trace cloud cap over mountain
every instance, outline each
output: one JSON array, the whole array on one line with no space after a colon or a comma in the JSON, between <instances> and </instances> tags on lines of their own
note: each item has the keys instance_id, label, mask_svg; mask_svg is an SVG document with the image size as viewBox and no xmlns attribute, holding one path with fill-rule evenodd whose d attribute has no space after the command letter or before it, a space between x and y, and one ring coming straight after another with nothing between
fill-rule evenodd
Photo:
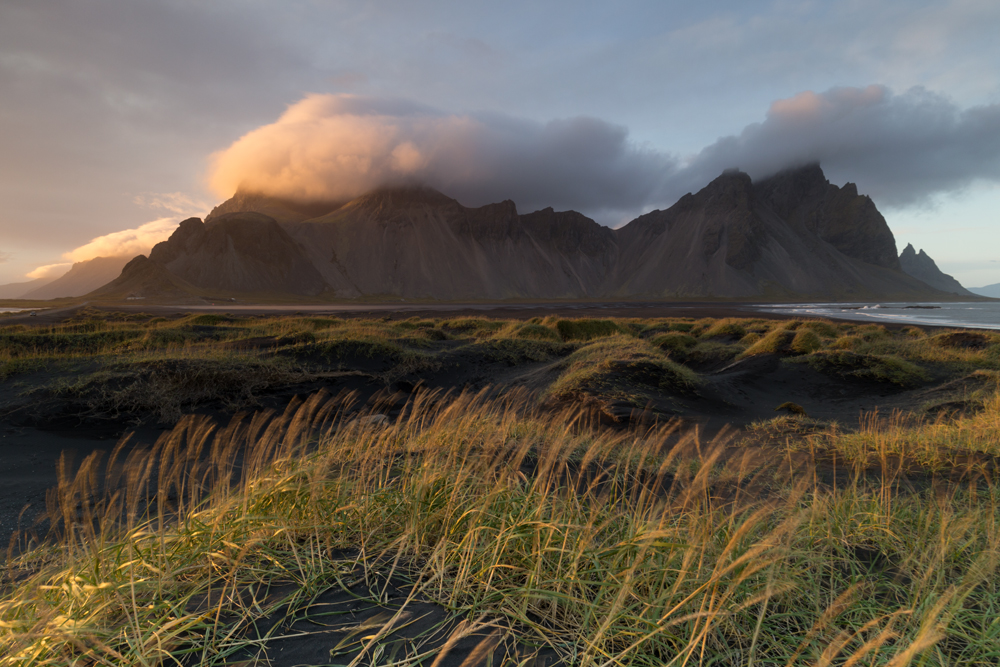
<instances>
[{"instance_id":1,"label":"cloud cap over mountain","mask_svg":"<svg viewBox=\"0 0 1000 667\"><path fill-rule=\"evenodd\" d=\"M978 179L1000 182L1000 104L961 109L945 97L918 87L896 95L884 86L874 85L862 88L841 87L818 93L807 91L772 103L763 122L748 125L739 135L724 136L684 162L674 155L630 142L626 128L585 116L542 123L495 114L451 114L402 100L349 95L310 95L290 106L278 120L251 131L211 158L210 184L218 195L228 197L239 188L295 200L345 200L382 186L427 184L473 206L512 198L524 211L547 207L579 210L599 219L618 218L654 207L667 207L686 192L695 191L724 169L738 168L759 179L786 168L819 162L834 182L855 181L861 191L888 207L922 204L938 193L960 190Z\"/></svg>"},{"instance_id":2,"label":"cloud cap over mountain","mask_svg":"<svg viewBox=\"0 0 1000 667\"><path fill-rule=\"evenodd\" d=\"M787 168L819 161L832 180L851 180L882 206L895 207L926 203L934 194L962 189L978 179L1000 182L1000 104L961 109L947 98L917 86L897 95L884 86L874 85L863 88L837 87L822 93L806 92L773 102L763 122L749 125L740 134L724 137L702 150L666 188L674 196L696 187L724 168L738 167L757 179Z\"/></svg>"},{"instance_id":3,"label":"cloud cap over mountain","mask_svg":"<svg viewBox=\"0 0 1000 667\"><path fill-rule=\"evenodd\" d=\"M481 205L513 198L524 211L547 207L582 209L592 213L637 210L657 196L665 180L676 170L676 160L665 153L644 149L629 141L627 129L595 118L577 117L542 123L495 114L449 114L400 100L333 94L310 95L290 107L277 121L252 131L213 156L209 183L217 194L227 197L239 188L291 199L339 200L352 198L381 186L425 184L445 192L468 205Z\"/></svg>"}]
</instances>

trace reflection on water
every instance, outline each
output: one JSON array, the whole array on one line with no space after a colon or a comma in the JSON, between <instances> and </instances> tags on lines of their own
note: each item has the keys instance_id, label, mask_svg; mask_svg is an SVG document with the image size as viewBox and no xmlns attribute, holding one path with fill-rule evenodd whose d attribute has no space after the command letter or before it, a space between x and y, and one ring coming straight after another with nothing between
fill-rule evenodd
<instances>
[{"instance_id":1,"label":"reflection on water","mask_svg":"<svg viewBox=\"0 0 1000 667\"><path fill-rule=\"evenodd\" d=\"M0 308L0 313L12 313L25 311L30 310L35 310L37 309L23 308Z\"/></svg>"},{"instance_id":2,"label":"reflection on water","mask_svg":"<svg viewBox=\"0 0 1000 667\"><path fill-rule=\"evenodd\" d=\"M946 327L1000 329L1000 302L967 302L961 303L939 302L915 303L832 303L774 304L757 306L762 311L795 316L852 319L869 319L875 321L930 325Z\"/></svg>"}]
</instances>

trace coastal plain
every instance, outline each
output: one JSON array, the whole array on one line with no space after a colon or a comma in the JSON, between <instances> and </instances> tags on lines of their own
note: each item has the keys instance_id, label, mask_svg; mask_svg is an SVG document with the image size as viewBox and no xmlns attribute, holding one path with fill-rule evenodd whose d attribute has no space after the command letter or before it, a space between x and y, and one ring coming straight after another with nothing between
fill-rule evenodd
<instances>
[{"instance_id":1,"label":"coastal plain","mask_svg":"<svg viewBox=\"0 0 1000 667\"><path fill-rule=\"evenodd\" d=\"M396 664L462 664L467 659L553 664L652 663L683 655L735 660L764 652L782 664L829 655L898 665L909 650L931 656L929 664L984 664L995 655L989 610L998 603L995 469L1000 450L1000 333L759 315L736 303L637 306L624 304L397 310L342 313L214 312L83 306L0 319L0 425L5 479L0 504L3 538L11 541L0 613L8 655L38 655L37 665L93 654L197 664L318 664L323 655L340 665L391 653ZM150 550L149 536L187 547L110 565L105 548ZM74 577L103 602L87 611L54 590ZM199 543L206 520L231 547ZM159 649L147 640L164 624L173 629ZM518 542L512 552L485 553L505 539ZM323 610L347 615L339 625L326 623ZM142 580L141 605L124 592ZM209 551L240 565L219 568ZM220 585L234 591L217 600L210 591ZM59 642L37 643L56 626ZM247 509L266 495L268 511ZM673 598L651 599L664 585ZM475 546L477 531L495 536ZM56 466L62 449L76 454ZM979 622L987 631L958 631Z\"/></svg>"}]
</instances>

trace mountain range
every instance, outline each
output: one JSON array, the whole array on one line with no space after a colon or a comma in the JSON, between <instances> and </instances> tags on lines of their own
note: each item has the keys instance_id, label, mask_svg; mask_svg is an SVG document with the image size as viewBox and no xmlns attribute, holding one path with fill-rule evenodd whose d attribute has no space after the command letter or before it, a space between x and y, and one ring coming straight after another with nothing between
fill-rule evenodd
<instances>
[{"instance_id":1,"label":"mountain range","mask_svg":"<svg viewBox=\"0 0 1000 667\"><path fill-rule=\"evenodd\" d=\"M616 230L605 227L577 212L546 209L521 215L511 200L471 209L435 190L418 187L377 190L347 202L298 203L241 190L205 217L185 219L169 239L126 265L119 277L93 292L93 297L226 298L375 298L456 300L549 299L687 299L691 298L865 300L941 298L945 292L969 294L922 253L916 256L911 246L898 257L894 237L872 200L850 183L840 187L829 183L818 164L783 171L756 183L740 171L729 169L697 193L689 193L668 209L648 212Z\"/></svg>"}]
</instances>

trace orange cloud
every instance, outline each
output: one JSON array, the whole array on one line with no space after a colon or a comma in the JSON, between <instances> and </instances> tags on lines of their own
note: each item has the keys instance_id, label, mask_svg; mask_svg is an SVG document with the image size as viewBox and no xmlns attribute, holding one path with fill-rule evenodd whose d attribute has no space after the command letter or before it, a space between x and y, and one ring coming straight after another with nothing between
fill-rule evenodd
<instances>
[{"instance_id":1,"label":"orange cloud","mask_svg":"<svg viewBox=\"0 0 1000 667\"><path fill-rule=\"evenodd\" d=\"M178 225L180 221L177 217L167 217L155 220L133 229L129 229L111 233L94 239L86 244L64 254L64 258L73 262L78 262L100 257L147 254L156 243L166 240Z\"/></svg>"},{"instance_id":2,"label":"orange cloud","mask_svg":"<svg viewBox=\"0 0 1000 667\"><path fill-rule=\"evenodd\" d=\"M821 94L810 91L801 92L789 98L777 100L771 104L767 116L777 122L808 121L819 120L832 114L852 112L858 109L869 108L884 102L890 93L884 86L870 85L864 88L852 88L848 87L836 88Z\"/></svg>"},{"instance_id":3,"label":"orange cloud","mask_svg":"<svg viewBox=\"0 0 1000 667\"><path fill-rule=\"evenodd\" d=\"M72 262L66 262L40 266L25 275L28 278L33 280L38 279L56 279L67 273L72 266Z\"/></svg>"},{"instance_id":4,"label":"orange cloud","mask_svg":"<svg viewBox=\"0 0 1000 667\"><path fill-rule=\"evenodd\" d=\"M352 95L313 94L290 106L276 121L253 130L210 158L209 185L219 197L230 197L238 188L294 200L347 200L383 186L418 184L429 185L472 206L510 198L528 210L544 206L582 209L591 211L641 208L676 164L672 157L629 143L626 129L594 118L580 117L541 123L494 114L447 114L405 101Z\"/></svg>"},{"instance_id":5,"label":"orange cloud","mask_svg":"<svg viewBox=\"0 0 1000 667\"><path fill-rule=\"evenodd\" d=\"M30 279L55 279L66 273L74 263L89 260L97 257L132 256L147 254L156 243L166 240L179 224L181 217L165 217L144 224L136 228L113 232L93 239L87 243L63 254L63 259L68 261L40 266L25 275Z\"/></svg>"}]
</instances>

